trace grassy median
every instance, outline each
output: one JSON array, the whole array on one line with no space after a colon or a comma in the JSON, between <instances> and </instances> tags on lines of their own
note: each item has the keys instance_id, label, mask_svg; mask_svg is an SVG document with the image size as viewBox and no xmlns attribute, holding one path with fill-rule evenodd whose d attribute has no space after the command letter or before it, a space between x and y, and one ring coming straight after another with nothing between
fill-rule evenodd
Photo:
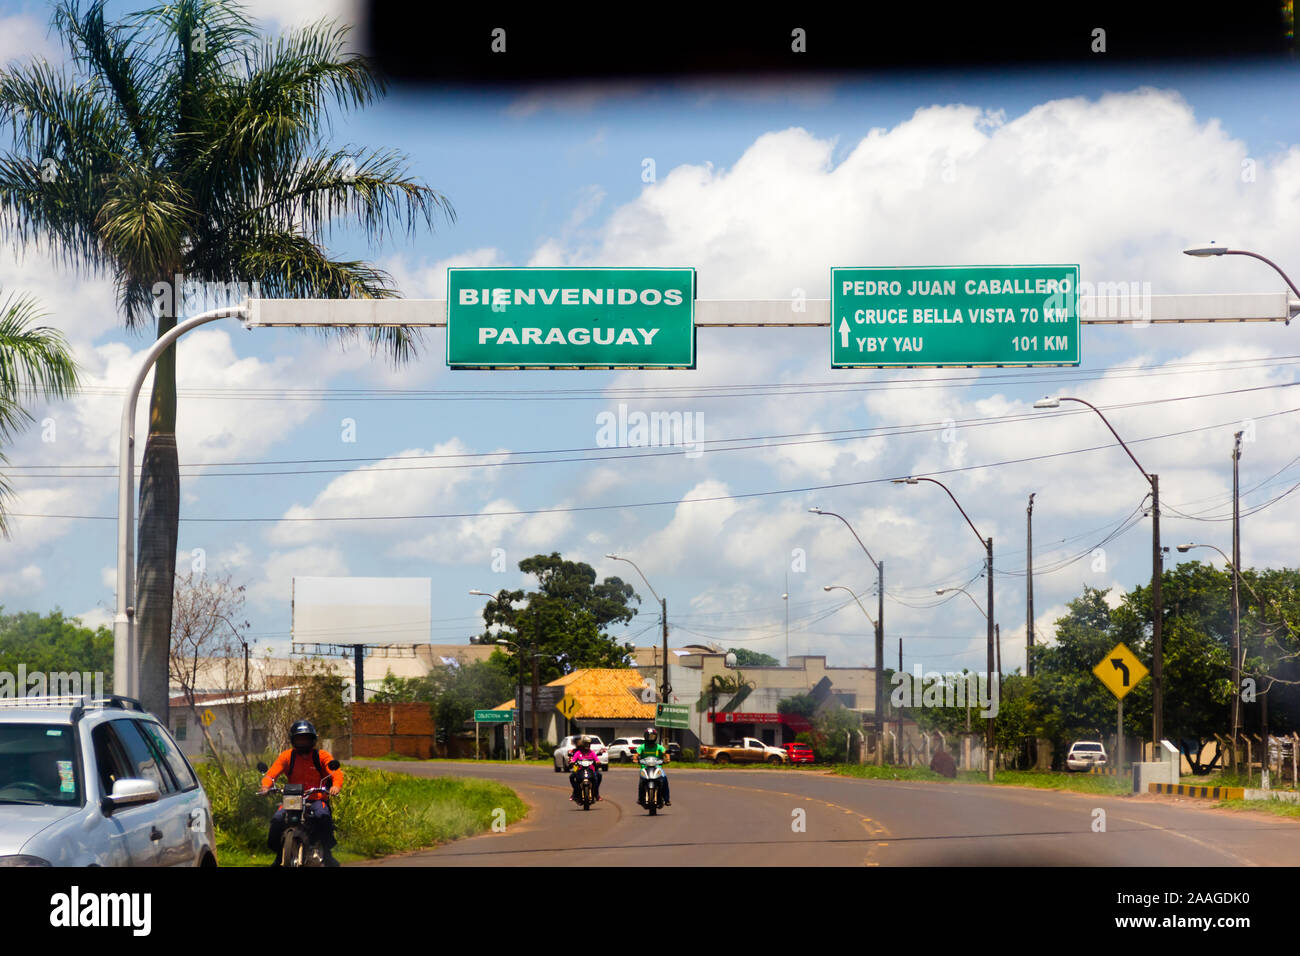
<instances>
[{"instance_id":1,"label":"grassy median","mask_svg":"<svg viewBox=\"0 0 1300 956\"><path fill-rule=\"evenodd\" d=\"M1131 778L1125 777L1043 771L998 770L992 784L1099 794L1119 794L1130 793L1132 789ZM949 782L949 779L925 767L900 767L850 764L831 766L831 771L839 775L869 779ZM959 771L954 782L988 784L986 773L982 771Z\"/></svg>"},{"instance_id":2,"label":"grassy median","mask_svg":"<svg viewBox=\"0 0 1300 956\"><path fill-rule=\"evenodd\" d=\"M373 858L437 845L485 831L493 824L494 811L503 810L508 824L526 815L525 803L510 788L494 781L456 777L426 778L346 764L344 791L332 800L338 844L333 853L342 862ZM214 766L205 762L195 766L212 805L219 861L222 866L269 865L275 857L266 844L269 822L278 805L274 796L256 796L261 776L256 770L231 770L227 779Z\"/></svg>"}]
</instances>

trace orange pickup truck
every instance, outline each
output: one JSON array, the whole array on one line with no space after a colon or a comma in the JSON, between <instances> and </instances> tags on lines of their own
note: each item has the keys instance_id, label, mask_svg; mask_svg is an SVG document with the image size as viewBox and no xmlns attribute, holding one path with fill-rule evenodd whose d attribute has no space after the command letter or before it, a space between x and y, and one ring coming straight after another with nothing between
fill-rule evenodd
<instances>
[{"instance_id":1,"label":"orange pickup truck","mask_svg":"<svg viewBox=\"0 0 1300 956\"><path fill-rule=\"evenodd\" d=\"M740 742L714 746L701 746L698 757L702 761L711 761L717 764L738 763L756 763L785 764L789 759L786 750L767 745L758 739L746 737Z\"/></svg>"}]
</instances>

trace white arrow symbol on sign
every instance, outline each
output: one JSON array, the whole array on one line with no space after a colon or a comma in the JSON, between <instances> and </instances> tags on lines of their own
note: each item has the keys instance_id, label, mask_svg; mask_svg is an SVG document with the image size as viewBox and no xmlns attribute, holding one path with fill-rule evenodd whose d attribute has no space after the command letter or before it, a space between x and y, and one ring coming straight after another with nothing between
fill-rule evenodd
<instances>
[{"instance_id":1,"label":"white arrow symbol on sign","mask_svg":"<svg viewBox=\"0 0 1300 956\"><path fill-rule=\"evenodd\" d=\"M842 347L847 348L849 343L849 326L846 318L842 318L839 330L841 338L841 343Z\"/></svg>"}]
</instances>

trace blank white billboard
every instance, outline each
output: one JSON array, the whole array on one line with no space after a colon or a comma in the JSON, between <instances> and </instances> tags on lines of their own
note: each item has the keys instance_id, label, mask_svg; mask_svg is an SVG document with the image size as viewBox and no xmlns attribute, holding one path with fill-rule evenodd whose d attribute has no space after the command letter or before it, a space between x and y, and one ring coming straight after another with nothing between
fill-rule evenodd
<instances>
[{"instance_id":1,"label":"blank white billboard","mask_svg":"<svg viewBox=\"0 0 1300 956\"><path fill-rule=\"evenodd\" d=\"M293 577L292 637L293 643L384 644L427 644L431 642L431 578L327 577Z\"/></svg>"}]
</instances>

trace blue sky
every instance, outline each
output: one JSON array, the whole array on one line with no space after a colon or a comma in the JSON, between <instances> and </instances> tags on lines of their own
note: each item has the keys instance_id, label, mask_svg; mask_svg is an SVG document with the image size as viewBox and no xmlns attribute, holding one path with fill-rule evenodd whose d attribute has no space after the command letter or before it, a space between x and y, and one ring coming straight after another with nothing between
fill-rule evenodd
<instances>
[{"instance_id":1,"label":"blue sky","mask_svg":"<svg viewBox=\"0 0 1300 956\"><path fill-rule=\"evenodd\" d=\"M1230 486L1231 433L1251 419L1257 427L1241 463L1248 504L1265 502L1297 481L1294 400L1296 330L1280 326L1086 328L1079 370L831 372L825 330L701 330L699 369L674 372L450 372L442 366L442 331L427 332L423 361L399 371L301 332L241 329L233 322L191 333L181 350L182 559L202 548L208 569L248 585L247 615L262 647L284 646L292 575L352 574L432 577L434 641L463 642L475 631L479 604L466 590L521 586L518 571L493 571L494 548L509 562L551 549L626 578L631 569L602 558L611 549L634 557L669 604L674 644L707 638L784 655L783 589L789 573L791 652L825 653L838 665L871 662L862 614L822 585L871 586L865 560L839 522L806 514L811 504L844 513L888 568L888 662L902 635L907 659L937 670L983 663L983 621L964 598L937 606L936 587L966 584L983 603L979 546L940 490L875 484L693 504L681 499L752 494L978 465L1104 443L1102 423L1083 415L981 426L967 420L1023 414L1042 393L1059 390L1110 406L1254 388L1258 391L1115 410L1111 419L1126 438L1210 428L1133 447L1178 509L1221 516ZM1300 196L1296 71L1257 66L1206 72L1188 69L1037 71L816 81L795 86L720 84L448 95L402 87L371 109L336 119L334 141L402 149L416 174L452 199L458 222L366 251L346 229L329 241L337 253L370 255L412 299L440 296L447 264L695 265L701 298L826 296L831 265L1079 262L1085 281L1150 282L1152 292L1278 292L1281 281L1259 262L1187 259L1178 250L1211 239L1258 250L1300 270L1300 243L1292 213ZM1024 568L1025 497L1035 491L1035 566L1083 552L1084 558L1035 579L1039 639L1084 583L1125 589L1150 578L1149 521L1139 520L1098 555L1090 551L1140 505L1145 484L1119 449L954 473L950 486L997 548L1000 572ZM34 254L0 269L4 288L35 293L70 336L93 386L81 398L35 413L56 423L55 442L34 428L9 449L20 514L114 515L113 478L72 478L70 464L113 464L121 389L146 343L117 329L107 284L68 275ZM113 521L21 517L0 553L0 601L7 610L53 608L103 622L112 606ZM623 401L635 409L702 414L706 440L754 436L761 449L605 461L375 473L376 468L464 464L472 459L402 458L595 447L597 416ZM1245 519L1243 553L1247 564L1294 564L1295 497ZM1024 575L998 574L997 603L1007 665L1023 662ZM882 439L784 446L764 437L910 424L930 430ZM468 514L482 517L355 523L233 523L230 517ZM7 6L0 13L22 45L0 50L5 60L36 49L44 17L37 6ZM1165 515L1166 544L1197 537L1227 547L1228 525ZM675 504L510 516L499 513L664 500ZM626 633L643 642L655 635L649 606ZM747 384L783 384L781 398L734 394ZM218 475L219 471L331 471L275 477ZM300 460L315 464L229 466L222 463ZM655 182L643 182L644 159L654 159Z\"/></svg>"}]
</instances>

